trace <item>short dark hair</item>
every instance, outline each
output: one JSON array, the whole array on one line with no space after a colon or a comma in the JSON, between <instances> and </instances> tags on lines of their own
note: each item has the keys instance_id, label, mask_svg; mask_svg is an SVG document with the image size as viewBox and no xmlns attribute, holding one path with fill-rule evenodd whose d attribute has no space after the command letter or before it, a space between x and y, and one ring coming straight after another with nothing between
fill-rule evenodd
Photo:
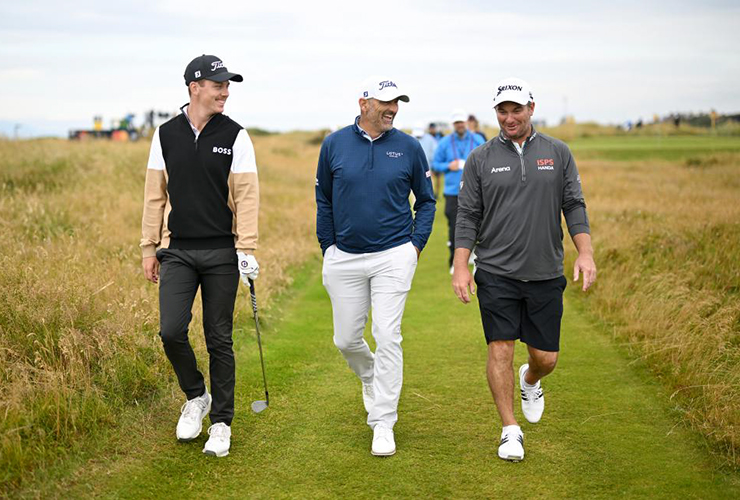
<instances>
[{"instance_id":1,"label":"short dark hair","mask_svg":"<svg viewBox=\"0 0 740 500\"><path fill-rule=\"evenodd\" d=\"M199 86L203 87L205 84L205 79L195 81L197 82ZM190 85L187 86L188 90L188 94L190 98L191 96L191 94ZM193 83L192 81L191 83Z\"/></svg>"}]
</instances>

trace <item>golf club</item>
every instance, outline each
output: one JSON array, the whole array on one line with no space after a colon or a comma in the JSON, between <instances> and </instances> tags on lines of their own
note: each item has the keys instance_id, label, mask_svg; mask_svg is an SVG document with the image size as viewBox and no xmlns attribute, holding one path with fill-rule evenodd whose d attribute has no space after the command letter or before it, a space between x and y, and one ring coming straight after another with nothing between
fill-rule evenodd
<instances>
[{"instance_id":1,"label":"golf club","mask_svg":"<svg viewBox=\"0 0 740 500\"><path fill-rule=\"evenodd\" d=\"M265 392L265 400L257 400L251 403L252 412L259 413L265 410L269 405L269 397L267 385L261 340L257 304L254 282L252 279L249 279L251 302L254 315L255 325L259 349L260 358L264 384Z\"/></svg>"}]
</instances>

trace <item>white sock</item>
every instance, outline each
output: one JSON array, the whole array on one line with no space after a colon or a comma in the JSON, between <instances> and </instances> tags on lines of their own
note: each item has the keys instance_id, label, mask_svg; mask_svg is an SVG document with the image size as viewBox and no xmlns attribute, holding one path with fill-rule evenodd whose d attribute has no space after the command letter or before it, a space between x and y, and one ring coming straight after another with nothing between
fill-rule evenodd
<instances>
[{"instance_id":1,"label":"white sock","mask_svg":"<svg viewBox=\"0 0 740 500\"><path fill-rule=\"evenodd\" d=\"M521 433L521 429L519 425L511 425L503 427L502 432L502 436L509 432L513 432L515 431L519 433Z\"/></svg>"},{"instance_id":2,"label":"white sock","mask_svg":"<svg viewBox=\"0 0 740 500\"><path fill-rule=\"evenodd\" d=\"M528 390L532 390L536 388L539 383L539 381L533 385L530 384L526 382L525 378L527 373L526 370L521 382L522 388L523 389Z\"/></svg>"}]
</instances>

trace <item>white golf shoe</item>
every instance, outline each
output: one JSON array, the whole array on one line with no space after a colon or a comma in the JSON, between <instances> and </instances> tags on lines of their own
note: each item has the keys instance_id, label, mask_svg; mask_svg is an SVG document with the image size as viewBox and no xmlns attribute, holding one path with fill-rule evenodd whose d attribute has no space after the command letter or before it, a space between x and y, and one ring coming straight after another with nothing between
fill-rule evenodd
<instances>
[{"instance_id":1,"label":"white golf shoe","mask_svg":"<svg viewBox=\"0 0 740 500\"><path fill-rule=\"evenodd\" d=\"M373 406L375 397L374 392L373 384L372 382L368 384L364 383L362 385L363 402L367 413L371 413L370 412Z\"/></svg>"},{"instance_id":2,"label":"white golf shoe","mask_svg":"<svg viewBox=\"0 0 740 500\"><path fill-rule=\"evenodd\" d=\"M221 457L229 455L231 432L230 426L222 422L220 422L211 426L208 430L209 438L204 447L203 453L210 456Z\"/></svg>"},{"instance_id":3,"label":"white golf shoe","mask_svg":"<svg viewBox=\"0 0 740 500\"><path fill-rule=\"evenodd\" d=\"M382 424L377 424L374 428L374 432L371 451L372 455L377 456L390 456L395 454L396 450L394 438L394 433L392 429Z\"/></svg>"},{"instance_id":4,"label":"white golf shoe","mask_svg":"<svg viewBox=\"0 0 740 500\"><path fill-rule=\"evenodd\" d=\"M524 457L523 434L519 426L515 425L511 425L503 428L501 437L501 441L498 450L498 455L501 459L516 462L522 461Z\"/></svg>"},{"instance_id":5,"label":"white golf shoe","mask_svg":"<svg viewBox=\"0 0 740 500\"><path fill-rule=\"evenodd\" d=\"M525 389L525 385L524 376L528 368L528 364L525 364L520 367L519 372L522 411L527 421L531 423L535 423L539 422L544 411L545 403L544 394L539 380L532 389Z\"/></svg>"},{"instance_id":6,"label":"white golf shoe","mask_svg":"<svg viewBox=\"0 0 740 500\"><path fill-rule=\"evenodd\" d=\"M177 439L182 442L191 441L199 436L202 430L202 421L209 412L211 407L211 395L206 391L203 395L187 401L181 408L181 415L177 424L176 433Z\"/></svg>"}]
</instances>

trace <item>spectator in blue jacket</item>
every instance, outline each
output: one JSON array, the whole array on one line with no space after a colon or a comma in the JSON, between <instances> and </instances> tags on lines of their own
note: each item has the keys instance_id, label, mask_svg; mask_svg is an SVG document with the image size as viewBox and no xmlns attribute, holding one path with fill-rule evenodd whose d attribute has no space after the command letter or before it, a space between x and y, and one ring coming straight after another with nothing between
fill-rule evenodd
<instances>
[{"instance_id":1,"label":"spectator in blue jacket","mask_svg":"<svg viewBox=\"0 0 740 500\"><path fill-rule=\"evenodd\" d=\"M436 205L430 179L431 175L423 149L417 140L392 126L399 107L399 101L408 102L409 98L399 90L397 83L388 78L372 77L363 83L359 96L360 114L352 124L328 136L322 144L316 177L317 233L323 254L323 282L332 302L335 344L362 383L363 403L368 414L367 423L373 430L371 453L378 456L393 455L396 450L393 431L402 384L403 360L401 344L401 319L419 256L431 233ZM377 347L373 354L362 334L372 305L372 333ZM413 213L409 203L411 191L415 197Z\"/></svg>"},{"instance_id":2,"label":"spectator in blue jacket","mask_svg":"<svg viewBox=\"0 0 740 500\"><path fill-rule=\"evenodd\" d=\"M438 139L433 134L435 127L433 123L431 123L428 130L424 131L423 127L417 124L414 128L412 134L420 143L424 151L428 164L431 165L433 161L434 156L438 143ZM436 199L438 195L437 188L438 190L438 184L433 181L433 186L435 198ZM434 172L435 177L439 177L439 173Z\"/></svg>"},{"instance_id":3,"label":"spectator in blue jacket","mask_svg":"<svg viewBox=\"0 0 740 500\"><path fill-rule=\"evenodd\" d=\"M467 130L467 114L461 110L455 110L452 115L453 133L443 138L436 149L432 166L433 170L444 174L444 187L443 192L445 200L445 215L448 220L448 229L449 265L451 275L453 270L452 265L455 245L454 241L459 189L465 162L469 154L477 147L485 142L484 138Z\"/></svg>"}]
</instances>

